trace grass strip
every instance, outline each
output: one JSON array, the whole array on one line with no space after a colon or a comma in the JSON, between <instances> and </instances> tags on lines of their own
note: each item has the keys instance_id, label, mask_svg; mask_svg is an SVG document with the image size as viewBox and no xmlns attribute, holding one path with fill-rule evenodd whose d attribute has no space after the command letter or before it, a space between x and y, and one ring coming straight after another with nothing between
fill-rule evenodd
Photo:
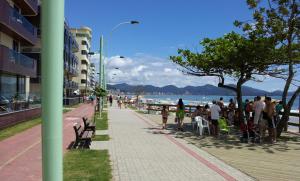
<instances>
[{"instance_id":1,"label":"grass strip","mask_svg":"<svg viewBox=\"0 0 300 181\"><path fill-rule=\"evenodd\" d=\"M0 141L12 136L13 136L19 133L35 126L39 124L41 124L41 118L36 118L31 120L22 122L10 127L4 129L0 131Z\"/></svg>"},{"instance_id":2,"label":"grass strip","mask_svg":"<svg viewBox=\"0 0 300 181\"><path fill-rule=\"evenodd\" d=\"M64 155L64 181L74 181L76 180L81 181L85 180L94 181L107 181L111 180L112 176L111 172L111 168L108 151L106 150L86 150L82 149L84 150L72 150L68 152Z\"/></svg>"},{"instance_id":3,"label":"grass strip","mask_svg":"<svg viewBox=\"0 0 300 181\"><path fill-rule=\"evenodd\" d=\"M91 140L96 141L108 141L110 139L109 135L95 135L93 139Z\"/></svg>"},{"instance_id":4,"label":"grass strip","mask_svg":"<svg viewBox=\"0 0 300 181\"><path fill-rule=\"evenodd\" d=\"M1 141L9 137L13 136L17 134L33 127L41 123L42 122L41 117L38 118L26 121L24 121L10 127L6 128L2 130L0 130L0 141ZM81 104L82 103L71 106L65 106L63 109L63 113L65 113L73 110L75 110L71 108L76 108L80 106Z\"/></svg>"},{"instance_id":5,"label":"grass strip","mask_svg":"<svg viewBox=\"0 0 300 181\"><path fill-rule=\"evenodd\" d=\"M101 115L103 117L99 118L99 112L95 113L94 117L95 115L96 129L97 130L107 130L108 128L108 120L107 111L103 111Z\"/></svg>"}]
</instances>

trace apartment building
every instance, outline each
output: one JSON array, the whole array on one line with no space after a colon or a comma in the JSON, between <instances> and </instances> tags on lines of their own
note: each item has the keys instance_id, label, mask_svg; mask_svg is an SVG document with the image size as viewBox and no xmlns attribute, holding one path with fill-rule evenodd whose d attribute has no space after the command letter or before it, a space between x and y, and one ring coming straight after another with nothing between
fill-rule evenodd
<instances>
[{"instance_id":1,"label":"apartment building","mask_svg":"<svg viewBox=\"0 0 300 181\"><path fill-rule=\"evenodd\" d=\"M95 87L96 83L96 72L95 65L96 64L92 63L90 65L89 78L90 76L90 85L92 88Z\"/></svg>"},{"instance_id":2,"label":"apartment building","mask_svg":"<svg viewBox=\"0 0 300 181\"><path fill-rule=\"evenodd\" d=\"M89 54L91 45L92 31L89 27L80 27L82 28L77 28L71 29L72 34L74 35L79 46L79 50L75 55L78 57L79 61L79 74L77 77L73 77L73 81L77 82L79 85L80 94L83 95L88 95L93 89L91 86L91 80L89 74L90 76L89 70L90 72L90 64L91 66Z\"/></svg>"},{"instance_id":3,"label":"apartment building","mask_svg":"<svg viewBox=\"0 0 300 181\"><path fill-rule=\"evenodd\" d=\"M38 43L37 28L31 21L34 17L38 16L38 0L0 0L0 130L3 126L4 122L2 119L14 123L18 121L20 117L24 119L27 116L33 116L41 110L36 111L29 104L34 102L33 97L31 94L30 85L30 78L35 78L37 75L37 60L26 55L22 50L25 47L33 47ZM9 115L13 112L20 112L14 116ZM22 110L27 111L27 113L22 113ZM3 115L9 116L4 118Z\"/></svg>"},{"instance_id":4,"label":"apartment building","mask_svg":"<svg viewBox=\"0 0 300 181\"><path fill-rule=\"evenodd\" d=\"M78 89L78 83L73 81L72 82L72 78L78 76L79 70L78 63L79 65L79 61L75 53L80 49L75 39L70 30L70 28L65 21L64 28L64 47L62 63L64 64L64 92L63 91L64 98L63 103L66 105L72 105L77 103L81 100L75 93ZM39 95L41 91L41 42L41 38L42 37L38 36L38 42L36 46L29 48L24 48L23 50L27 55L36 59L38 67L37 68L37 78L30 78L31 85L30 83L31 92L36 95ZM39 22L37 26L40 27L40 20Z\"/></svg>"},{"instance_id":5,"label":"apartment building","mask_svg":"<svg viewBox=\"0 0 300 181\"><path fill-rule=\"evenodd\" d=\"M71 105L76 104L80 101L77 97L76 92L79 88L79 84L77 82L73 81L73 78L79 76L79 60L75 53L79 51L79 46L68 25L65 22L64 35L64 104L67 105Z\"/></svg>"}]
</instances>

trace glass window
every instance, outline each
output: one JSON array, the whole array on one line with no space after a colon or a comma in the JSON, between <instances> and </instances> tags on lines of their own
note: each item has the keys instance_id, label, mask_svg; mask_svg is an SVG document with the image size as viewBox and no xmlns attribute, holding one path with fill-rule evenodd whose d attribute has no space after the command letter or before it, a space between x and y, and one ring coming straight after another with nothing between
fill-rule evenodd
<instances>
[{"instance_id":1,"label":"glass window","mask_svg":"<svg viewBox=\"0 0 300 181\"><path fill-rule=\"evenodd\" d=\"M17 91L17 78L16 76L12 76L3 74L1 75L0 76L0 92L1 96L3 96L7 98L10 98L16 95Z\"/></svg>"},{"instance_id":2,"label":"glass window","mask_svg":"<svg viewBox=\"0 0 300 181\"><path fill-rule=\"evenodd\" d=\"M18 80L18 91L20 94L24 94L25 92L25 77L19 77Z\"/></svg>"},{"instance_id":3,"label":"glass window","mask_svg":"<svg viewBox=\"0 0 300 181\"><path fill-rule=\"evenodd\" d=\"M13 50L17 52L19 52L19 45L17 41L13 40Z\"/></svg>"}]
</instances>

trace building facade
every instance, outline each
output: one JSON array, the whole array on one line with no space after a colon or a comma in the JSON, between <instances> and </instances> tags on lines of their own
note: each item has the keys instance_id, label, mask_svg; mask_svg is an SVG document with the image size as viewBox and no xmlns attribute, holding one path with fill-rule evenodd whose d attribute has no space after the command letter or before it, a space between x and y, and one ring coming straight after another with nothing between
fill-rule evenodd
<instances>
[{"instance_id":1,"label":"building facade","mask_svg":"<svg viewBox=\"0 0 300 181\"><path fill-rule=\"evenodd\" d=\"M78 76L79 74L79 60L77 56L76 57L76 52L78 52L79 48L79 46L75 38L71 32L70 29L66 23L65 22L64 37L64 97L73 97L75 92L79 87L78 83L72 80L73 78Z\"/></svg>"},{"instance_id":2,"label":"building facade","mask_svg":"<svg viewBox=\"0 0 300 181\"><path fill-rule=\"evenodd\" d=\"M90 76L89 80L90 78L90 87L93 88L96 86L96 72L95 65L96 64L92 63L90 65L89 78Z\"/></svg>"},{"instance_id":3,"label":"building facade","mask_svg":"<svg viewBox=\"0 0 300 181\"><path fill-rule=\"evenodd\" d=\"M37 60L28 56L22 49L26 47L34 47L38 42L38 29L31 20L39 15L39 0L0 0L0 114L9 114L16 111L27 110L31 109L30 104L37 100L31 93L30 86L30 78L33 78L37 77ZM0 117L0 129L1 127L1 121L2 117ZM14 121L15 120L12 116L10 120Z\"/></svg>"},{"instance_id":4,"label":"building facade","mask_svg":"<svg viewBox=\"0 0 300 181\"><path fill-rule=\"evenodd\" d=\"M79 46L79 50L76 54L79 60L79 74L77 77L73 77L73 81L77 82L79 85L80 94L83 95L88 95L93 89L91 86L90 72L89 74L91 64L90 62L90 58L89 54L91 45L92 31L90 28L86 27L80 27L82 28L75 29L71 29L72 34L74 35Z\"/></svg>"}]
</instances>

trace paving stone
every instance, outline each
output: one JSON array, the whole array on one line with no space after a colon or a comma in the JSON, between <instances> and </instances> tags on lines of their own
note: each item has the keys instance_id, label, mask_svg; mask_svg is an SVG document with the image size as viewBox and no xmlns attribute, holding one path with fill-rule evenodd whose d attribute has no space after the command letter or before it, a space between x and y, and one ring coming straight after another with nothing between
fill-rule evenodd
<instances>
[{"instance_id":1,"label":"paving stone","mask_svg":"<svg viewBox=\"0 0 300 181\"><path fill-rule=\"evenodd\" d=\"M183 181L184 180L212 180L216 181L221 180L252 180L252 178L219 160L206 152L194 146L179 138L175 138L165 130L160 130L160 127L155 123L128 109L119 109L115 107L110 107L108 110L108 115L110 122L109 130L108 132L111 139L108 143L110 156L112 163L114 180L168 180L172 181L177 180Z\"/></svg>"},{"instance_id":2,"label":"paving stone","mask_svg":"<svg viewBox=\"0 0 300 181\"><path fill-rule=\"evenodd\" d=\"M108 135L108 133L109 135L108 130L96 130L96 133L94 134L99 135Z\"/></svg>"}]
</instances>

